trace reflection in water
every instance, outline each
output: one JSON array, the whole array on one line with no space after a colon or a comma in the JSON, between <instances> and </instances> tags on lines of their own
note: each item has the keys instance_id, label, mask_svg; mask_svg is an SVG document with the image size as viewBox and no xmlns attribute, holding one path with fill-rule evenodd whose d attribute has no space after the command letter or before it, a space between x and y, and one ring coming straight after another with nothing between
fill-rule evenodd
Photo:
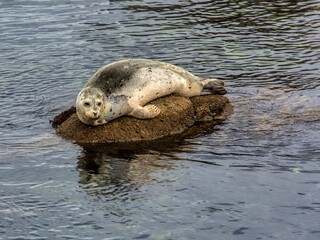
<instances>
[{"instance_id":1,"label":"reflection in water","mask_svg":"<svg viewBox=\"0 0 320 240\"><path fill-rule=\"evenodd\" d=\"M102 151L88 151L84 150L78 160L78 168L80 176L79 184L80 182L84 188L88 190L88 193L101 194L106 194L110 193L110 187L112 190L112 194L119 194L136 190L143 184L150 183L154 180L153 175L155 173L159 170L167 170L174 169L174 165L170 163L166 157L160 155L160 152L148 150L141 154L121 151L121 153L111 155Z\"/></svg>"}]
</instances>

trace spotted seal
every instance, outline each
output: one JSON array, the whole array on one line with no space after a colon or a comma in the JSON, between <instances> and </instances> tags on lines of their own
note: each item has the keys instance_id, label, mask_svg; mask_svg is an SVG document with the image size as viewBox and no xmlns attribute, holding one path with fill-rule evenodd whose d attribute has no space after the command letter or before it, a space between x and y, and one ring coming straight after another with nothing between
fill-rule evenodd
<instances>
[{"instance_id":1,"label":"spotted seal","mask_svg":"<svg viewBox=\"0 0 320 240\"><path fill-rule=\"evenodd\" d=\"M155 117L160 113L160 109L154 105L145 105L150 101L172 93L176 93L187 97L198 96L204 89L211 90L217 94L226 94L222 80L212 79L206 79L195 76L182 68L171 64L157 61L141 59L128 59L109 64L99 69L90 79L78 95L76 103L76 111L79 118L83 123L90 125L100 125L108 122L121 116L126 115L141 119L147 119Z\"/></svg>"}]
</instances>

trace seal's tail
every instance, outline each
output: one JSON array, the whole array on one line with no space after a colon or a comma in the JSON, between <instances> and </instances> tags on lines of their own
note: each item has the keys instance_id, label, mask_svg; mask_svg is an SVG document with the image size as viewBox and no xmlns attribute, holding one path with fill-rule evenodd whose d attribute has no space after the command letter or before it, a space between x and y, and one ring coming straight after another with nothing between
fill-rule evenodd
<instances>
[{"instance_id":1,"label":"seal's tail","mask_svg":"<svg viewBox=\"0 0 320 240\"><path fill-rule=\"evenodd\" d=\"M202 79L201 81L203 85L203 90L207 90L211 92L212 94L223 95L227 93L227 91L224 86L224 82L222 80L214 79Z\"/></svg>"}]
</instances>

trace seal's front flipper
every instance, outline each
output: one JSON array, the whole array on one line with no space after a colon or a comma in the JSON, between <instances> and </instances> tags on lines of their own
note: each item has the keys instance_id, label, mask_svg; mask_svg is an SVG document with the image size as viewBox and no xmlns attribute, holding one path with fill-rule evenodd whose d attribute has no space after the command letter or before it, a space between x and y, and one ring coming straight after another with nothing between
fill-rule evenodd
<instances>
[{"instance_id":1,"label":"seal's front flipper","mask_svg":"<svg viewBox=\"0 0 320 240\"><path fill-rule=\"evenodd\" d=\"M203 85L203 90L209 90L212 94L223 95L227 93L227 91L224 86L224 82L220 80L216 79L205 79L201 81Z\"/></svg>"},{"instance_id":2,"label":"seal's front flipper","mask_svg":"<svg viewBox=\"0 0 320 240\"><path fill-rule=\"evenodd\" d=\"M142 107L143 106L139 106L135 108L134 107L133 113L132 111L129 115L136 118L142 119L146 119L153 118L160 114L160 110L161 111L157 106L153 105L149 105Z\"/></svg>"}]
</instances>

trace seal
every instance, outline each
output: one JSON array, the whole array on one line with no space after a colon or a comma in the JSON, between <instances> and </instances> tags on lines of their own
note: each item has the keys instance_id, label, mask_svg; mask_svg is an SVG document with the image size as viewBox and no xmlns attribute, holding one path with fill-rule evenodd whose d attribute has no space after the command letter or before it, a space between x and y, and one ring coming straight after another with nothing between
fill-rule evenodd
<instances>
[{"instance_id":1,"label":"seal","mask_svg":"<svg viewBox=\"0 0 320 240\"><path fill-rule=\"evenodd\" d=\"M146 119L153 118L160 114L160 109L154 105L146 105L149 101L174 93L189 97L200 95L202 91L209 90L213 93L222 95L226 93L223 81L216 79L208 79L195 76L182 68L171 64L157 61L142 59L128 59L109 64L99 69L90 79L78 95L76 103L76 110L78 118L84 123L93 126L104 124L121 116L126 115L141 119Z\"/></svg>"}]
</instances>

